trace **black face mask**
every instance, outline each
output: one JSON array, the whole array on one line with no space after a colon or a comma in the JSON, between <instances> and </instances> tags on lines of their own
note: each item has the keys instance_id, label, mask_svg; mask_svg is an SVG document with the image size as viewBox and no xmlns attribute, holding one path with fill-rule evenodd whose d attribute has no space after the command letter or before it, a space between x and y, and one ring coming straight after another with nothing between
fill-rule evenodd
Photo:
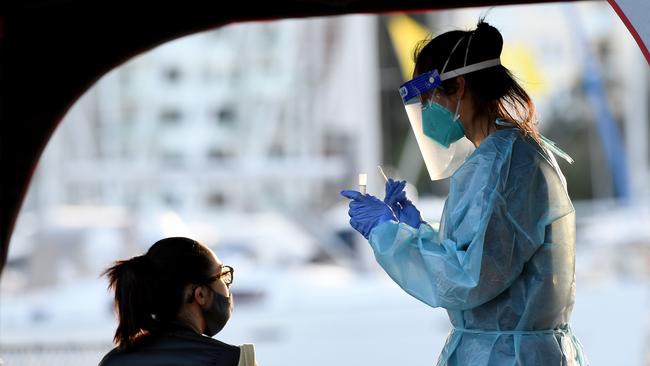
<instances>
[{"instance_id":1,"label":"black face mask","mask_svg":"<svg viewBox=\"0 0 650 366\"><path fill-rule=\"evenodd\" d=\"M213 299L210 307L203 310L203 314L206 324L204 334L211 337L215 335L220 331L221 331L228 321L231 315L233 307L232 293L228 298L218 293L208 286L213 293Z\"/></svg>"}]
</instances>

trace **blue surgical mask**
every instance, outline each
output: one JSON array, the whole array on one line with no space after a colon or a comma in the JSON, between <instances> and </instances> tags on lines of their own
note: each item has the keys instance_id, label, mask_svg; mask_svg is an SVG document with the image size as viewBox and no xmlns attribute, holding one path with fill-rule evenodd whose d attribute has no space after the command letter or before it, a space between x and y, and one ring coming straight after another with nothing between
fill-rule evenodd
<instances>
[{"instance_id":1,"label":"blue surgical mask","mask_svg":"<svg viewBox=\"0 0 650 366\"><path fill-rule=\"evenodd\" d=\"M423 108L422 113L422 126L424 134L446 148L449 148L450 144L464 137L464 129L460 121L458 113L455 115L450 111L436 102L431 101L428 105ZM460 110L460 101L459 99L456 110Z\"/></svg>"}]
</instances>

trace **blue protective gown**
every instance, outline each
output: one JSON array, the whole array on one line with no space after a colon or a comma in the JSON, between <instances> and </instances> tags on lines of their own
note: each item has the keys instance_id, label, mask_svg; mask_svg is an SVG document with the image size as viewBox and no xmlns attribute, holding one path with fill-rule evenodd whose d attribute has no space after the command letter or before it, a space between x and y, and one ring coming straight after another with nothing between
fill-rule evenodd
<instances>
[{"instance_id":1,"label":"blue protective gown","mask_svg":"<svg viewBox=\"0 0 650 366\"><path fill-rule=\"evenodd\" d=\"M575 213L562 175L553 156L531 139L524 137L518 129L511 128L490 134L451 178L449 195L445 203L439 231L425 223L418 229L393 221L384 222L371 231L369 239L377 261L394 281L410 294L428 305L446 308L453 327L438 361L438 365L504 366L511 365L587 365L581 345L568 326L575 296Z\"/></svg>"}]
</instances>

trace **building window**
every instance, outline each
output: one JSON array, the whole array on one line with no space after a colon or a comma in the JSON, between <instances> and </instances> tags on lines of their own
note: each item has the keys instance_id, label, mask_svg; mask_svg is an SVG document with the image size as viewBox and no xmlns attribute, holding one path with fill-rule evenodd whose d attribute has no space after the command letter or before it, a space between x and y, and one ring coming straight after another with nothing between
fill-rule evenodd
<instances>
[{"instance_id":1,"label":"building window","mask_svg":"<svg viewBox=\"0 0 650 366\"><path fill-rule=\"evenodd\" d=\"M229 159L233 157L233 152L227 149L221 148L223 147L212 147L214 148L210 148L207 154L208 160L215 161L221 161Z\"/></svg>"},{"instance_id":2,"label":"building window","mask_svg":"<svg viewBox=\"0 0 650 366\"><path fill-rule=\"evenodd\" d=\"M185 158L183 154L177 151L163 151L161 154L161 160L165 165L178 167L183 165L184 163Z\"/></svg>"},{"instance_id":3,"label":"building window","mask_svg":"<svg viewBox=\"0 0 650 366\"><path fill-rule=\"evenodd\" d=\"M351 141L351 137L345 134L332 131L329 131L324 134L323 139L323 152L325 156L344 156L350 153L351 147L355 144Z\"/></svg>"},{"instance_id":4,"label":"building window","mask_svg":"<svg viewBox=\"0 0 650 366\"><path fill-rule=\"evenodd\" d=\"M179 69L175 67L170 67L164 70L164 79L171 83L175 83L179 82L181 77L181 73Z\"/></svg>"},{"instance_id":5,"label":"building window","mask_svg":"<svg viewBox=\"0 0 650 366\"><path fill-rule=\"evenodd\" d=\"M163 204L169 207L176 208L180 207L181 203L182 203L180 198L175 194L171 192L165 192L161 194L161 199L163 203Z\"/></svg>"},{"instance_id":6,"label":"building window","mask_svg":"<svg viewBox=\"0 0 650 366\"><path fill-rule=\"evenodd\" d=\"M212 207L223 207L226 203L226 198L223 192L213 192L208 195L207 200L208 205Z\"/></svg>"},{"instance_id":7,"label":"building window","mask_svg":"<svg viewBox=\"0 0 650 366\"><path fill-rule=\"evenodd\" d=\"M225 106L215 110L214 115L215 120L219 125L230 126L234 125L236 118L236 109L232 106Z\"/></svg>"},{"instance_id":8,"label":"building window","mask_svg":"<svg viewBox=\"0 0 650 366\"><path fill-rule=\"evenodd\" d=\"M176 109L164 109L160 114L160 121L164 124L177 124L181 121L183 116L182 115L181 111L180 111Z\"/></svg>"}]
</instances>

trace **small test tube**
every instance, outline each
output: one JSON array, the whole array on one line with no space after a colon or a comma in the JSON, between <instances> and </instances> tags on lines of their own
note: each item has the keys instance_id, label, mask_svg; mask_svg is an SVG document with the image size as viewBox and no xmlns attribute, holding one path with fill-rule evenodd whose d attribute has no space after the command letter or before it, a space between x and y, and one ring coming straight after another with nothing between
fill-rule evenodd
<instances>
[{"instance_id":1,"label":"small test tube","mask_svg":"<svg viewBox=\"0 0 650 366\"><path fill-rule=\"evenodd\" d=\"M359 187L359 191L363 194L365 195L366 194L367 184L367 174L361 173L363 174L359 174L359 182L358 180Z\"/></svg>"}]
</instances>

